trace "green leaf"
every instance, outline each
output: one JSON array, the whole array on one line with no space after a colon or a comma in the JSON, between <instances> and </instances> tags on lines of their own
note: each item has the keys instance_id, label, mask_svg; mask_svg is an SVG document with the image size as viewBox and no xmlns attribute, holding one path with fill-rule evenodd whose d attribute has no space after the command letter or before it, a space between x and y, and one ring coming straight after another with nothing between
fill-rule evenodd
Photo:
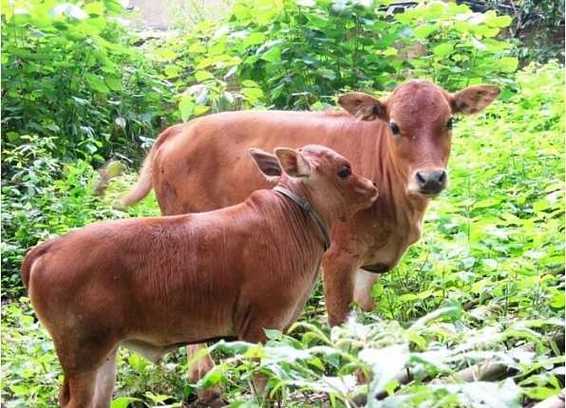
<instances>
[{"instance_id":1,"label":"green leaf","mask_svg":"<svg viewBox=\"0 0 566 408\"><path fill-rule=\"evenodd\" d=\"M511 23L512 21L512 17L508 15L497 16L495 12L491 11L489 11L484 15L486 16L485 20L485 24L486 24L491 27L495 27L500 28L508 27Z\"/></svg>"},{"instance_id":2,"label":"green leaf","mask_svg":"<svg viewBox=\"0 0 566 408\"><path fill-rule=\"evenodd\" d=\"M260 58L266 61L273 63L280 62L281 60L281 48L278 46L274 46L262 54Z\"/></svg>"},{"instance_id":3,"label":"green leaf","mask_svg":"<svg viewBox=\"0 0 566 408\"><path fill-rule=\"evenodd\" d=\"M243 90L242 88L242 93L247 100L252 104L254 104L260 100L263 96L263 91L259 88L244 88Z\"/></svg>"},{"instance_id":4,"label":"green leaf","mask_svg":"<svg viewBox=\"0 0 566 408\"><path fill-rule=\"evenodd\" d=\"M413 30L414 34L418 39L423 40L425 39L436 30L436 26L431 24L425 24L418 26Z\"/></svg>"},{"instance_id":5,"label":"green leaf","mask_svg":"<svg viewBox=\"0 0 566 408\"><path fill-rule=\"evenodd\" d=\"M398 55L398 51L396 48L392 47L387 47L382 53L382 55L387 56L394 56Z\"/></svg>"},{"instance_id":6,"label":"green leaf","mask_svg":"<svg viewBox=\"0 0 566 408\"><path fill-rule=\"evenodd\" d=\"M273 329L264 329L264 331L266 335L267 338L271 340L281 338L282 334L283 333L279 330Z\"/></svg>"},{"instance_id":7,"label":"green leaf","mask_svg":"<svg viewBox=\"0 0 566 408\"><path fill-rule=\"evenodd\" d=\"M202 71L197 71L195 74L195 78L198 82L202 82L207 80L214 79L214 75L207 71L201 70Z\"/></svg>"},{"instance_id":8,"label":"green leaf","mask_svg":"<svg viewBox=\"0 0 566 408\"><path fill-rule=\"evenodd\" d=\"M122 89L122 85L121 80L119 77L106 77L105 79L105 83L110 90L115 91L119 91Z\"/></svg>"},{"instance_id":9,"label":"green leaf","mask_svg":"<svg viewBox=\"0 0 566 408\"><path fill-rule=\"evenodd\" d=\"M498 60L496 68L498 68L500 72L511 73L515 72L518 66L518 59L515 57L503 57Z\"/></svg>"},{"instance_id":10,"label":"green leaf","mask_svg":"<svg viewBox=\"0 0 566 408\"><path fill-rule=\"evenodd\" d=\"M259 87L258 83L252 80L246 79L241 82L242 87L252 88L255 87Z\"/></svg>"},{"instance_id":11,"label":"green leaf","mask_svg":"<svg viewBox=\"0 0 566 408\"><path fill-rule=\"evenodd\" d=\"M131 403L134 402L143 402L140 399L131 397L119 397L121 398L114 399L111 404L111 408L128 408Z\"/></svg>"},{"instance_id":12,"label":"green leaf","mask_svg":"<svg viewBox=\"0 0 566 408\"><path fill-rule=\"evenodd\" d=\"M199 42L195 42L190 45L188 49L189 54L197 54L206 52L206 47L205 47Z\"/></svg>"},{"instance_id":13,"label":"green leaf","mask_svg":"<svg viewBox=\"0 0 566 408\"><path fill-rule=\"evenodd\" d=\"M84 11L91 15L103 15L105 10L105 7L103 3L97 1L95 2L87 3L84 7Z\"/></svg>"},{"instance_id":14,"label":"green leaf","mask_svg":"<svg viewBox=\"0 0 566 408\"><path fill-rule=\"evenodd\" d=\"M164 73L167 78L173 78L178 77L181 71L181 69L179 66L175 65L167 65L164 69Z\"/></svg>"},{"instance_id":15,"label":"green leaf","mask_svg":"<svg viewBox=\"0 0 566 408\"><path fill-rule=\"evenodd\" d=\"M563 291L556 291L552 296L550 299L549 303L552 308L559 309L564 309L565 305L565 295Z\"/></svg>"},{"instance_id":16,"label":"green leaf","mask_svg":"<svg viewBox=\"0 0 566 408\"><path fill-rule=\"evenodd\" d=\"M195 104L191 96L187 95L183 94L185 95L182 95L179 104L179 110L181 117L182 121L186 121L191 117L193 113L195 108Z\"/></svg>"},{"instance_id":17,"label":"green leaf","mask_svg":"<svg viewBox=\"0 0 566 408\"><path fill-rule=\"evenodd\" d=\"M266 40L266 36L264 33L258 32L253 32L244 39L243 44L246 48L247 47L264 43Z\"/></svg>"},{"instance_id":18,"label":"green leaf","mask_svg":"<svg viewBox=\"0 0 566 408\"><path fill-rule=\"evenodd\" d=\"M433 52L435 56L439 58L443 58L445 57L452 52L454 46L450 43L441 43L433 48Z\"/></svg>"},{"instance_id":19,"label":"green leaf","mask_svg":"<svg viewBox=\"0 0 566 408\"><path fill-rule=\"evenodd\" d=\"M108 93L109 89L103 80L103 79L93 74L89 73L85 74L85 78L90 87L94 90L100 93Z\"/></svg>"},{"instance_id":20,"label":"green leaf","mask_svg":"<svg viewBox=\"0 0 566 408\"><path fill-rule=\"evenodd\" d=\"M213 387L223 381L225 377L224 374L224 370L222 365L216 365L213 369L206 373L206 375L198 382L197 386L204 389Z\"/></svg>"},{"instance_id":21,"label":"green leaf","mask_svg":"<svg viewBox=\"0 0 566 408\"><path fill-rule=\"evenodd\" d=\"M166 48L160 48L155 54L155 58L159 61L169 61L174 60L177 56L177 55L173 50Z\"/></svg>"}]
</instances>

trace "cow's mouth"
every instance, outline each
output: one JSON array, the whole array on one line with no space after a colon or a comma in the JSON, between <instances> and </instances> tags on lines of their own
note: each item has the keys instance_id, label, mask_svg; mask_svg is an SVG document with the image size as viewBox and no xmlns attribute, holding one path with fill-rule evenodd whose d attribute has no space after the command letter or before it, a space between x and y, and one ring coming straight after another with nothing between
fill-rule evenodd
<instances>
[{"instance_id":1,"label":"cow's mouth","mask_svg":"<svg viewBox=\"0 0 566 408\"><path fill-rule=\"evenodd\" d=\"M444 189L444 187L437 189L420 189L418 192L418 194L422 195L428 198L434 198L438 196Z\"/></svg>"}]
</instances>

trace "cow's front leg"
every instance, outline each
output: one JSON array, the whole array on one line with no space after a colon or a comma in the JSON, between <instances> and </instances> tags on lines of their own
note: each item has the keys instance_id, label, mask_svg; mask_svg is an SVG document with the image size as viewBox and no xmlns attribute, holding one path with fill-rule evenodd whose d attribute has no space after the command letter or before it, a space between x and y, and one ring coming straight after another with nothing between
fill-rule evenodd
<instances>
[{"instance_id":1,"label":"cow's front leg","mask_svg":"<svg viewBox=\"0 0 566 408\"><path fill-rule=\"evenodd\" d=\"M379 277L379 275L375 273L366 271L362 269L358 269L355 273L354 286L354 292L353 299L355 303L361 307L361 309L367 312L372 311L375 307L375 303L372 294L372 290L373 286Z\"/></svg>"},{"instance_id":2,"label":"cow's front leg","mask_svg":"<svg viewBox=\"0 0 566 408\"><path fill-rule=\"evenodd\" d=\"M338 249L333 242L332 246L325 255L322 262L325 299L329 322L330 326L335 326L343 323L346 319L350 311L353 299L354 283L354 272L358 269L361 257L352 251L346 251Z\"/></svg>"}]
</instances>

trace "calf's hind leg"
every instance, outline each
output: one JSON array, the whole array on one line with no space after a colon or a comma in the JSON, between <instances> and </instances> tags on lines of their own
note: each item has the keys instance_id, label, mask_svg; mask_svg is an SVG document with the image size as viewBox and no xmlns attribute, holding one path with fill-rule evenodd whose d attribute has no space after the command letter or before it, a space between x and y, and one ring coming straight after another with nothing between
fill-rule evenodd
<instances>
[{"instance_id":1,"label":"calf's hind leg","mask_svg":"<svg viewBox=\"0 0 566 408\"><path fill-rule=\"evenodd\" d=\"M92 347L95 342L76 342L70 337L66 337L67 343L54 342L63 369L64 381L59 397L59 405L63 408L106 408L110 407L115 375L115 361L116 345L100 340L96 342L96 347Z\"/></svg>"},{"instance_id":2,"label":"calf's hind leg","mask_svg":"<svg viewBox=\"0 0 566 408\"><path fill-rule=\"evenodd\" d=\"M207 350L205 344L195 344L187 346L187 358L189 363L188 374L189 383L195 384L214 368L214 362ZM215 386L207 389L198 390L198 394L197 396L200 403L209 406L222 406L223 404L221 397L222 392L219 386Z\"/></svg>"}]
</instances>

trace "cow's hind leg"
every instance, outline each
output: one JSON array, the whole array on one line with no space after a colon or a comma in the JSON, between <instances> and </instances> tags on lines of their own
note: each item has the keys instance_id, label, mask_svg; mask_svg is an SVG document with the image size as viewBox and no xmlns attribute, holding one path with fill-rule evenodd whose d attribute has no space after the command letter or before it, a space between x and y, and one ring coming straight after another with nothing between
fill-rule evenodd
<instances>
[{"instance_id":1,"label":"cow's hind leg","mask_svg":"<svg viewBox=\"0 0 566 408\"><path fill-rule=\"evenodd\" d=\"M97 371L94 408L110 408L116 376L116 356L118 348L117 346L109 355L101 367Z\"/></svg>"},{"instance_id":2,"label":"cow's hind leg","mask_svg":"<svg viewBox=\"0 0 566 408\"><path fill-rule=\"evenodd\" d=\"M59 397L59 403L62 408L94 408L94 400L96 384L97 370L93 369L94 370L85 371L78 373L73 373L65 372L64 384Z\"/></svg>"}]
</instances>

